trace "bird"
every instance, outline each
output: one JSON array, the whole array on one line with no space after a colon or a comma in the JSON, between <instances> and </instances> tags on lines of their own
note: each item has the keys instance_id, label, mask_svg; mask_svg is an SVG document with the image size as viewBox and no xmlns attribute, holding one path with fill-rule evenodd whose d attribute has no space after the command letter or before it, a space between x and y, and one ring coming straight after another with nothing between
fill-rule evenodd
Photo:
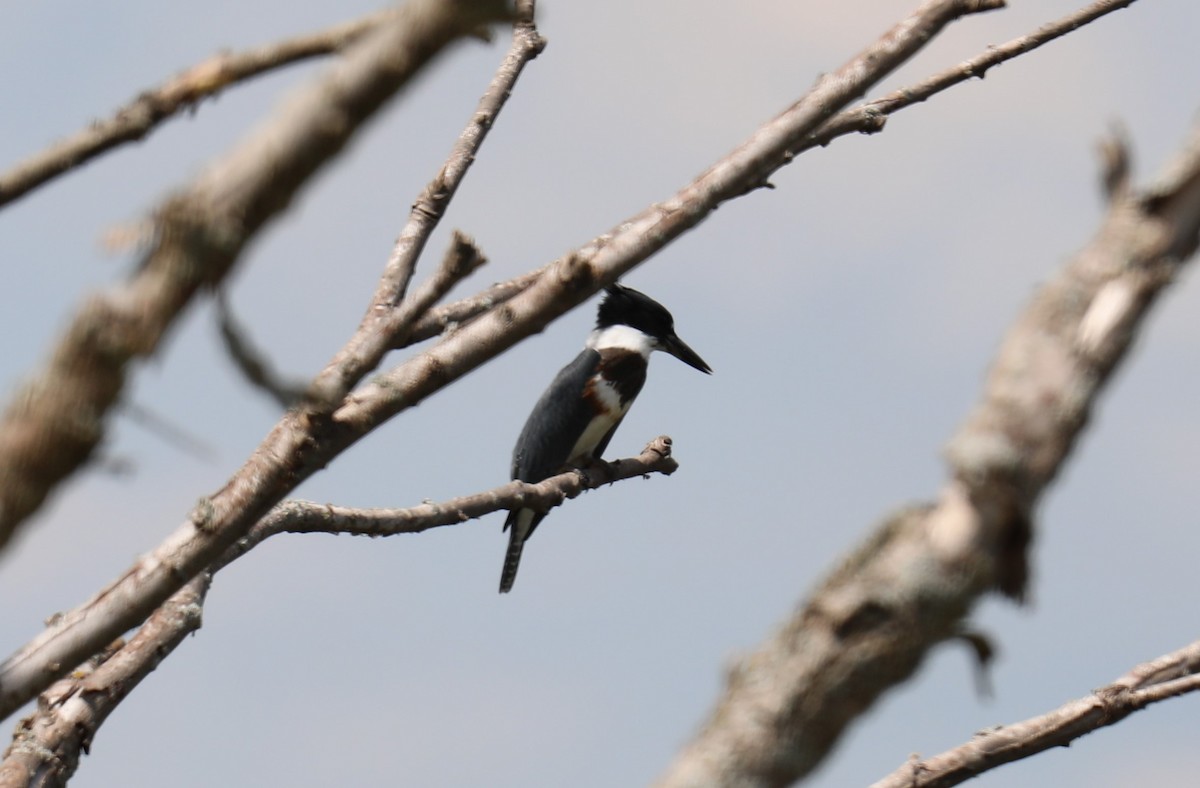
<instances>
[{"instance_id":1,"label":"bird","mask_svg":"<svg viewBox=\"0 0 1200 788\"><path fill-rule=\"evenodd\" d=\"M598 307L596 324L579 355L559 372L534 406L518 438L512 453L511 478L534 484L571 467L583 467L600 458L645 382L649 357L654 350L664 351L705 374L713 372L707 363L676 334L672 314L657 301L630 287L615 283L606 288L606 295ZM531 508L511 509L503 527L510 535L499 586L500 593L508 593L514 584L525 543L546 515Z\"/></svg>"}]
</instances>

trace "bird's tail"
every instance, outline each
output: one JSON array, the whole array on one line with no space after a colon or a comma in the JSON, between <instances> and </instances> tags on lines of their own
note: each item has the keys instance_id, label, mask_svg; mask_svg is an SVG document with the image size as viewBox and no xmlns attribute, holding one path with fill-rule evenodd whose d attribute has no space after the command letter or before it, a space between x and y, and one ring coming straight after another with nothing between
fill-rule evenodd
<instances>
[{"instance_id":1,"label":"bird's tail","mask_svg":"<svg viewBox=\"0 0 1200 788\"><path fill-rule=\"evenodd\" d=\"M506 593L510 591L515 581L519 567L526 535L525 529L520 528L517 520L518 512L513 512L510 516L510 521L505 525L509 527L510 538L502 570L499 589L499 593Z\"/></svg>"}]
</instances>

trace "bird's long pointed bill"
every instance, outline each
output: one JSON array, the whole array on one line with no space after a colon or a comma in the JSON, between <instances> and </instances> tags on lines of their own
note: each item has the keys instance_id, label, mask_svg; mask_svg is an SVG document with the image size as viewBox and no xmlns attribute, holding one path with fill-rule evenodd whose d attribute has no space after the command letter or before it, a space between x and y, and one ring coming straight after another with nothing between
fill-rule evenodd
<instances>
[{"instance_id":1,"label":"bird's long pointed bill","mask_svg":"<svg viewBox=\"0 0 1200 788\"><path fill-rule=\"evenodd\" d=\"M664 350L690 366L706 374L711 374L712 370L704 360L683 341L677 335L672 335L663 344Z\"/></svg>"}]
</instances>

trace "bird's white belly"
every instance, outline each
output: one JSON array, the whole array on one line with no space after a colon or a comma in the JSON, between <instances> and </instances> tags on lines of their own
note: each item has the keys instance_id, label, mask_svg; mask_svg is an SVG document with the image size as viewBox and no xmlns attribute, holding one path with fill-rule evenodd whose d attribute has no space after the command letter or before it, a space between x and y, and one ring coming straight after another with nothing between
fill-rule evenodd
<instances>
[{"instance_id":1,"label":"bird's white belly","mask_svg":"<svg viewBox=\"0 0 1200 788\"><path fill-rule=\"evenodd\" d=\"M594 417L573 446L568 460L569 464L577 465L589 460L597 445L623 417L628 409L630 402L622 406L618 392L609 382L602 380L592 388L596 400L604 410Z\"/></svg>"}]
</instances>

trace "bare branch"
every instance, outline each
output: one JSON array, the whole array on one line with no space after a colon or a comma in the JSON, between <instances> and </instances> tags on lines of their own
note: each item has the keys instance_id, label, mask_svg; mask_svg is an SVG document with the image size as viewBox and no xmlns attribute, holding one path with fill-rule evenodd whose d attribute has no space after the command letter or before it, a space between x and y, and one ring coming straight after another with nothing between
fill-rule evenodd
<instances>
[{"instance_id":1,"label":"bare branch","mask_svg":"<svg viewBox=\"0 0 1200 788\"><path fill-rule=\"evenodd\" d=\"M156 611L128 643L119 641L43 693L33 714L20 721L0 766L0 788L59 788L65 786L78 767L80 756L88 752L95 733L113 710L189 634L200 627L202 606L211 577L202 574L185 586Z\"/></svg>"},{"instance_id":2,"label":"bare branch","mask_svg":"<svg viewBox=\"0 0 1200 788\"><path fill-rule=\"evenodd\" d=\"M1036 502L1064 463L1109 375L1124 356L1153 302L1200 240L1200 130L1198 126L1183 153L1149 191L1115 200L1095 239L1038 293L1008 335L991 370L980 405L952 439L947 451L952 475L937 503L896 512L817 589L805 605L764 644L730 671L726 689L703 728L669 768L659 786L779 786L801 778L822 761L845 727L887 690L908 678L933 646L957 635L974 603L992 587L1018 597L1024 592L1026 547Z\"/></svg>"},{"instance_id":3,"label":"bare branch","mask_svg":"<svg viewBox=\"0 0 1200 788\"><path fill-rule=\"evenodd\" d=\"M389 350L407 345L415 321L426 317L428 309L399 311L390 308L402 300L421 253L474 160L495 119L504 106L525 66L542 52L546 44L534 25L534 0L520 0L510 48L477 106L475 113L456 141L445 163L414 202L407 221L396 241L369 307L355 335L327 366L311 389L315 398L330 405L338 404L352 386L368 371L374 369Z\"/></svg>"},{"instance_id":4,"label":"bare branch","mask_svg":"<svg viewBox=\"0 0 1200 788\"><path fill-rule=\"evenodd\" d=\"M790 150L806 138L820 123L884 77L931 40L946 24L965 15L1003 7L1003 0L926 0L915 12L834 73L825 75L800 101L756 131L748 140L666 201L654 205L618 225L611 233L603 235L551 264L551 276L542 275L523 292L472 321L447 340L356 391L334 417L356 434L363 434L546 325L705 220L721 204L762 186L771 173L793 160Z\"/></svg>"},{"instance_id":5,"label":"bare branch","mask_svg":"<svg viewBox=\"0 0 1200 788\"><path fill-rule=\"evenodd\" d=\"M263 391L285 409L310 400L308 383L285 381L271 366L265 355L253 347L244 330L233 318L224 291L218 290L216 300L219 330L227 351L237 368L251 385ZM427 315L433 303L440 299L456 284L485 263L486 258L470 238L456 230L437 276L425 287L420 296L405 304L406 313L399 315L404 324L412 323L415 315ZM395 341L403 344L403 331Z\"/></svg>"},{"instance_id":6,"label":"bare branch","mask_svg":"<svg viewBox=\"0 0 1200 788\"><path fill-rule=\"evenodd\" d=\"M320 31L240 53L221 52L190 68L162 85L142 93L107 119L90 124L87 128L18 164L6 173L0 174L0 206L10 203L58 176L89 162L100 155L127 143L141 140L161 123L230 85L248 80L267 72L311 58L341 51L357 41L383 21L389 11Z\"/></svg>"},{"instance_id":7,"label":"bare branch","mask_svg":"<svg viewBox=\"0 0 1200 788\"><path fill-rule=\"evenodd\" d=\"M875 133L882 130L888 117L905 108L922 102L942 91L973 78L982 79L991 68L1053 41L1101 17L1131 5L1137 0L1099 0L1060 19L1042 26L1032 33L1012 40L1002 45L990 46L984 53L937 74L913 86L895 91L888 95L841 112L831 118L792 151L795 154L813 147L828 145L833 139L852 133Z\"/></svg>"},{"instance_id":8,"label":"bare branch","mask_svg":"<svg viewBox=\"0 0 1200 788\"><path fill-rule=\"evenodd\" d=\"M936 94L972 78L981 78L992 67L1038 48L1108 14L1131 5L1135 0L1100 0L1061 19L1042 26L1035 32L998 46L989 47L985 53L942 72L914 86L898 90L884 97L837 113L799 143L791 148L791 156L812 148L829 144L835 138L853 133L873 133L881 131L888 117L902 109L924 101ZM501 283L476 296L439 309L419 322L403 346L428 339L483 313L526 289L547 268L542 268L505 283Z\"/></svg>"},{"instance_id":9,"label":"bare branch","mask_svg":"<svg viewBox=\"0 0 1200 788\"><path fill-rule=\"evenodd\" d=\"M1082 736L1115 723L1155 702L1200 690L1200 640L1174 653L1137 667L1129 674L1081 699L1068 703L1053 711L1021 722L980 731L969 742L932 758L911 761L875 784L871 788L949 788L999 766L1032 756L1053 747L1066 746ZM1170 665L1169 670L1163 671L1164 662ZM1154 678L1143 678L1147 673Z\"/></svg>"},{"instance_id":10,"label":"bare branch","mask_svg":"<svg viewBox=\"0 0 1200 788\"><path fill-rule=\"evenodd\" d=\"M425 188L413 204L408 221L396 240L375 298L376 305L397 302L403 292L399 272L411 269L457 191L499 113L507 101L515 84L527 64L542 52L547 43L533 24L534 5L532 0L522 0L517 4L518 20L514 27L513 44L478 104L475 113L456 141L442 169Z\"/></svg>"},{"instance_id":11,"label":"bare branch","mask_svg":"<svg viewBox=\"0 0 1200 788\"><path fill-rule=\"evenodd\" d=\"M502 509L525 505L549 509L588 490L650 473L672 474L679 466L671 455L671 438L662 435L649 443L640 455L561 474L537 484L513 482L485 492L405 509L355 509L295 500L282 502L213 565L209 573L202 573L155 611L127 644L120 641L41 695L37 710L18 725L17 732L0 765L0 788L26 788L37 774L40 786L65 786L103 721L145 677L191 633L200 627L202 606L213 574L270 537L282 533L356 534L375 537L420 532L440 526L460 524Z\"/></svg>"},{"instance_id":12,"label":"bare branch","mask_svg":"<svg viewBox=\"0 0 1200 788\"><path fill-rule=\"evenodd\" d=\"M671 476L679 467L672 455L672 440L664 435L650 441L638 456L606 462L599 462L583 469L567 471L535 484L515 481L482 493L403 509L355 509L299 500L284 501L252 528L247 536L221 558L216 566L224 566L264 540L279 533L316 533L349 534L374 537L421 532L437 527L459 524L497 511L526 506L541 510L548 510L587 491L630 478L646 477L653 472Z\"/></svg>"},{"instance_id":13,"label":"bare branch","mask_svg":"<svg viewBox=\"0 0 1200 788\"><path fill-rule=\"evenodd\" d=\"M295 98L275 119L159 210L155 243L129 281L109 292L93 295L78 312L45 368L17 394L0 421L0 548L57 484L86 462L104 433L104 419L122 392L129 361L151 355L180 312L203 286L219 284L258 229L283 210L311 175L337 154L367 118L450 42L507 13L503 0L414 0L356 45L329 75Z\"/></svg>"},{"instance_id":14,"label":"bare branch","mask_svg":"<svg viewBox=\"0 0 1200 788\"><path fill-rule=\"evenodd\" d=\"M436 336L454 329L476 317L497 307L513 297L523 292L539 278L550 266L546 266L501 283L497 283L477 295L431 310L410 329L407 336L401 338L392 349L400 349Z\"/></svg>"}]
</instances>

